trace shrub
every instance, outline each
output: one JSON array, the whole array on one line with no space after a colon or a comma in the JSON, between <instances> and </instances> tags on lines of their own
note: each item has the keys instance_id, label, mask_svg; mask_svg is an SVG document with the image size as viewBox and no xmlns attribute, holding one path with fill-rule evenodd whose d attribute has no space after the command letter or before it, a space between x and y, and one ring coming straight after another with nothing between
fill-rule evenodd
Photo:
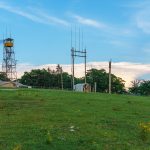
<instances>
[{"instance_id":1,"label":"shrub","mask_svg":"<svg viewBox=\"0 0 150 150\"><path fill-rule=\"evenodd\" d=\"M49 131L46 136L46 142L47 144L51 144L53 139L52 138L51 134L50 133Z\"/></svg>"},{"instance_id":2,"label":"shrub","mask_svg":"<svg viewBox=\"0 0 150 150\"><path fill-rule=\"evenodd\" d=\"M17 145L12 149L15 150L21 150L22 148L22 146L21 145Z\"/></svg>"},{"instance_id":3,"label":"shrub","mask_svg":"<svg viewBox=\"0 0 150 150\"><path fill-rule=\"evenodd\" d=\"M150 123L140 123L140 136L141 140L145 142L146 141L150 138Z\"/></svg>"}]
</instances>

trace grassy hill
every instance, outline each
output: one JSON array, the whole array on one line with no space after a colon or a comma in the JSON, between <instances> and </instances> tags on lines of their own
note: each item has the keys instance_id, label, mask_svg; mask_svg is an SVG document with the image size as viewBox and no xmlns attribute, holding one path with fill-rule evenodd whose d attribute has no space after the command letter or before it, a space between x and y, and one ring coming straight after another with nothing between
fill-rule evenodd
<instances>
[{"instance_id":1,"label":"grassy hill","mask_svg":"<svg viewBox=\"0 0 150 150\"><path fill-rule=\"evenodd\" d=\"M139 150L150 149L150 139L142 139L141 130L138 124L145 122L150 122L150 97L142 97L126 96L116 95L81 93L63 92L59 91L41 90L18 90L14 91L10 90L0 90L0 150L76 150L129 150L127 149Z\"/></svg>"}]
</instances>

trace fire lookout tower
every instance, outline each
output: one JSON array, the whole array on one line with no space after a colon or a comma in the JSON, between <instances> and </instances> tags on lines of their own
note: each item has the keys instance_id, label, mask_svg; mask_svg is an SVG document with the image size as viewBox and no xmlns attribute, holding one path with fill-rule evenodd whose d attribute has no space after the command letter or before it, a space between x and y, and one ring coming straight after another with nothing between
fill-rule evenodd
<instances>
[{"instance_id":1,"label":"fire lookout tower","mask_svg":"<svg viewBox=\"0 0 150 150\"><path fill-rule=\"evenodd\" d=\"M14 49L14 39L10 38L6 38L8 39L4 39L3 42L3 47L4 45L3 52L3 59L2 70L5 74L6 72L7 77L12 81L17 79L16 64L15 54Z\"/></svg>"}]
</instances>

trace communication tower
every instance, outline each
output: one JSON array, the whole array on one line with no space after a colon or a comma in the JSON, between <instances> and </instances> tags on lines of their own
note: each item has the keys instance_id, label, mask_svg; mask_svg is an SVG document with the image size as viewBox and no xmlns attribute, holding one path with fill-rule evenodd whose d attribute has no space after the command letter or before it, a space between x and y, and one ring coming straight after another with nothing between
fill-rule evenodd
<instances>
[{"instance_id":1,"label":"communication tower","mask_svg":"<svg viewBox=\"0 0 150 150\"><path fill-rule=\"evenodd\" d=\"M7 38L3 40L3 47L4 45L3 52L3 60L2 67L2 71L6 73L7 77L12 81L16 80L17 78L16 66L16 62L14 48L14 39L10 38Z\"/></svg>"},{"instance_id":2,"label":"communication tower","mask_svg":"<svg viewBox=\"0 0 150 150\"><path fill-rule=\"evenodd\" d=\"M72 28L71 31L71 55L72 69L71 68L72 74L72 87L74 91L75 79L75 58L77 57L84 58L84 65L85 81L85 85L87 82L87 78L86 80L87 76L86 78L87 70L87 52L86 48L83 48L83 31L82 34L82 45L81 42L81 37L80 28L79 31L79 39L78 37L79 42L79 46L77 49L76 44L76 39L77 41L76 36L76 26L75 29L75 43L73 47L72 40L72 36L73 38L72 33Z\"/></svg>"}]
</instances>

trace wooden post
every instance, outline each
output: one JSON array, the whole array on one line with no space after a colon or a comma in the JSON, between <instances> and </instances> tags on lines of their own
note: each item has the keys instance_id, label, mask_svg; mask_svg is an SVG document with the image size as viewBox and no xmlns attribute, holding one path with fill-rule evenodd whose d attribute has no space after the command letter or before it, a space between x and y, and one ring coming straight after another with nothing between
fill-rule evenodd
<instances>
[{"instance_id":1,"label":"wooden post","mask_svg":"<svg viewBox=\"0 0 150 150\"><path fill-rule=\"evenodd\" d=\"M63 71L61 66L61 87L63 91Z\"/></svg>"},{"instance_id":2,"label":"wooden post","mask_svg":"<svg viewBox=\"0 0 150 150\"><path fill-rule=\"evenodd\" d=\"M96 94L97 91L97 83L95 81L94 86L94 90Z\"/></svg>"},{"instance_id":3,"label":"wooden post","mask_svg":"<svg viewBox=\"0 0 150 150\"><path fill-rule=\"evenodd\" d=\"M109 63L109 94L111 94L111 60Z\"/></svg>"}]
</instances>

